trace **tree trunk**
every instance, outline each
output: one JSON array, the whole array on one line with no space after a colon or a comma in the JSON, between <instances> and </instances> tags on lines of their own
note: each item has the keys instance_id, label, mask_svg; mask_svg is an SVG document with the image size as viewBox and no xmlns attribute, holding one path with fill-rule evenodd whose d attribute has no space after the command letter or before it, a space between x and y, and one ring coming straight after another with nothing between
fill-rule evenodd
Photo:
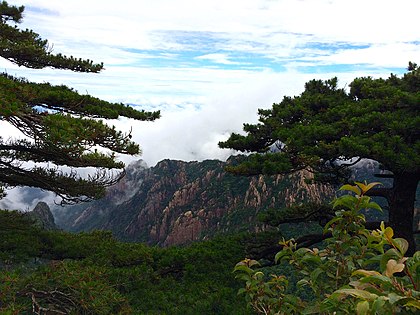
<instances>
[{"instance_id":1,"label":"tree trunk","mask_svg":"<svg viewBox=\"0 0 420 315\"><path fill-rule=\"evenodd\" d=\"M416 246L413 231L413 226L414 208L416 192L419 179L418 174L412 173L394 173L393 187L390 195L388 199L389 205L389 224L394 230L395 237L400 237L406 239L409 243L409 248L406 255L411 256L416 252Z\"/></svg>"}]
</instances>

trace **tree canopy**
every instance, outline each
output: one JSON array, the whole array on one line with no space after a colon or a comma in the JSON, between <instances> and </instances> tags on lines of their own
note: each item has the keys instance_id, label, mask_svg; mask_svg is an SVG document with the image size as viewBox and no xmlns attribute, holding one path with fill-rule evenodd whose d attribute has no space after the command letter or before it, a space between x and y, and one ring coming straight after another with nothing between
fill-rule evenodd
<instances>
[{"instance_id":1,"label":"tree canopy","mask_svg":"<svg viewBox=\"0 0 420 315\"><path fill-rule=\"evenodd\" d=\"M114 172L113 169L122 169L125 165L116 159L116 153L135 155L140 153L139 145L131 140L131 133L124 133L105 123L103 119L116 119L122 116L143 121L152 121L160 117L159 111L154 112L140 111L121 103L112 103L87 95L82 95L65 85L55 86L48 83L33 83L23 78L17 78L2 72L0 76L0 120L9 123L22 133L23 137L6 139L0 136L0 187L30 186L52 191L63 198L64 202L75 202L101 197L105 188L122 178L124 172ZM96 64L89 60L84 60L53 53L47 41L31 30L22 30L16 25L22 21L23 6L15 7L2 0L0 4L0 56L20 66L37 69L48 67L56 69L65 69L78 72L88 72L97 73L103 69L103 64ZM96 167L98 172L86 178L79 176L76 170L81 167ZM70 167L70 171L63 171L60 166Z\"/></svg>"},{"instance_id":2,"label":"tree canopy","mask_svg":"<svg viewBox=\"0 0 420 315\"><path fill-rule=\"evenodd\" d=\"M332 179L345 174L348 167L363 159L372 159L378 161L386 171L385 176L393 178L393 187L372 189L371 194L385 197L389 204L389 223L394 229L397 235L409 240L411 254L414 249L413 226L414 205L416 190L420 175L420 70L416 64L410 62L407 72L401 77L392 74L387 79L367 77L356 78L351 83L348 90L339 87L337 78L324 81L320 80L313 80L306 83L304 92L294 97L284 97L280 103L273 104L272 109L259 109L259 124L244 124L245 135L233 133L227 141L218 143L221 148L230 148L245 152L257 152L250 155L247 161L228 170L238 174L263 174L286 173L308 168L318 173L320 178Z\"/></svg>"}]
</instances>

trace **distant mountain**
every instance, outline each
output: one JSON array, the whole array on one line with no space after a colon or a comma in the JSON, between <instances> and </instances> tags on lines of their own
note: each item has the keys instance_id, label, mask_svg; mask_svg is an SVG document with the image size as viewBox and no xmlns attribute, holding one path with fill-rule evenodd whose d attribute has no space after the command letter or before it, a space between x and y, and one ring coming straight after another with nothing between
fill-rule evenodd
<instances>
[{"instance_id":1,"label":"distant mountain","mask_svg":"<svg viewBox=\"0 0 420 315\"><path fill-rule=\"evenodd\" d=\"M126 177L116 185L109 188L104 198L90 203L69 207L52 209L57 223L61 228L75 232L99 229L110 230L121 240L138 241L165 246L188 243L192 241L206 239L217 233L224 233L243 230L259 230L265 228L256 219L257 214L269 208L280 208L305 201L318 202L332 200L335 190L332 186L321 184L308 184L305 179L312 178L312 173L304 171L288 176L255 176L249 177L235 176L224 171L225 166L236 161L239 157L231 157L227 162L208 160L201 162L189 162L170 160L163 160L154 167L148 168L141 160L128 166Z\"/></svg>"},{"instance_id":2,"label":"distant mountain","mask_svg":"<svg viewBox=\"0 0 420 315\"><path fill-rule=\"evenodd\" d=\"M26 212L36 207L37 203L41 201L45 202L48 204L54 204L55 197L54 193L42 190L43 189L25 186L23 187L15 187L11 189L6 191L7 193L6 197L0 199L0 209L18 210L21 211Z\"/></svg>"},{"instance_id":3,"label":"distant mountain","mask_svg":"<svg viewBox=\"0 0 420 315\"><path fill-rule=\"evenodd\" d=\"M36 206L32 211L26 212L24 213L28 216L34 221L34 225L47 230L55 230L59 228L56 226L54 218L52 213L48 205L44 202L39 202Z\"/></svg>"}]
</instances>

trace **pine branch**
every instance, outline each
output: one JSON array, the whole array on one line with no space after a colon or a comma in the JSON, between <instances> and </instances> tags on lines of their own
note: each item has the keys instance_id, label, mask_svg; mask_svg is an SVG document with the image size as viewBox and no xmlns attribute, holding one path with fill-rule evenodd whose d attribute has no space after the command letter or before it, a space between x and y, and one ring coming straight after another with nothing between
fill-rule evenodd
<instances>
[{"instance_id":1,"label":"pine branch","mask_svg":"<svg viewBox=\"0 0 420 315\"><path fill-rule=\"evenodd\" d=\"M93 175L88 175L87 179L79 177L74 170L65 173L57 168L49 168L35 167L28 169L14 163L8 162L0 161L0 183L6 183L12 187L21 186L37 187L43 189L54 192L58 196L62 198L62 204L72 204L80 202L84 202L99 198L103 196L105 192L105 188L116 184L121 178L125 176L125 170L117 174L111 173L104 170L99 170Z\"/></svg>"},{"instance_id":2,"label":"pine branch","mask_svg":"<svg viewBox=\"0 0 420 315\"><path fill-rule=\"evenodd\" d=\"M65 69L80 72L90 72L97 73L103 69L103 63L95 64L89 59L84 60L80 58L74 58L73 56L67 57L59 53L54 55L51 48L48 44L48 40L43 40L39 35L31 30L21 30L15 26L8 25L7 22L11 21L15 22L13 17L3 16L0 22L0 56L16 64L27 68L40 69L48 67L59 69Z\"/></svg>"}]
</instances>

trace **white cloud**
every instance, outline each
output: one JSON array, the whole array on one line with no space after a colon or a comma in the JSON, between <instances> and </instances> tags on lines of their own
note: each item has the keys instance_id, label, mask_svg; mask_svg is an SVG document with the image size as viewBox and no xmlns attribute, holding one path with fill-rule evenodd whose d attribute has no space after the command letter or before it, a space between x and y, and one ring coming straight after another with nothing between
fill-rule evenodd
<instances>
[{"instance_id":1,"label":"white cloud","mask_svg":"<svg viewBox=\"0 0 420 315\"><path fill-rule=\"evenodd\" d=\"M54 204L59 202L52 193L38 189L26 187L16 188L7 190L7 196L0 200L0 209L6 209L24 211L30 211L34 209L38 202L43 201L50 205L50 206Z\"/></svg>"},{"instance_id":2,"label":"white cloud","mask_svg":"<svg viewBox=\"0 0 420 315\"><path fill-rule=\"evenodd\" d=\"M234 61L229 60L229 56L227 54L215 53L211 53L213 54L208 54L197 57L194 59L201 60L207 60L217 63L229 65L234 64L239 64L236 62L232 62Z\"/></svg>"},{"instance_id":3,"label":"white cloud","mask_svg":"<svg viewBox=\"0 0 420 315\"><path fill-rule=\"evenodd\" d=\"M189 43L162 41L160 36L156 36L156 31L186 31L224 33L226 39L233 44L239 42L243 44L254 42L272 48L265 52L271 54L277 49L285 46L292 48L301 40L307 40L307 37L297 35L309 35L318 41L343 41L382 44L396 42L419 41L418 24L415 18L408 18L409 12L416 12L420 7L418 0L402 0L397 2L393 0L356 0L352 1L342 0L328 0L242 1L236 0L224 1L220 0L202 1L176 0L136 1L122 0L118 2L93 0L89 1L74 0L68 1L27 0L26 4L31 7L46 8L59 13L59 15L46 15L41 12L31 12L27 14L25 22L55 43L56 47L67 51L75 43L80 45L84 43L96 46L106 46L110 45L142 49L159 49L170 47L180 49ZM233 45L229 49L241 48ZM279 37L272 34L284 34Z\"/></svg>"},{"instance_id":4,"label":"white cloud","mask_svg":"<svg viewBox=\"0 0 420 315\"><path fill-rule=\"evenodd\" d=\"M303 90L304 82L314 78L330 78L337 74L343 87L355 77L368 75L383 76L389 75L389 68L402 68L420 56L418 22L412 13L420 11L420 1L416 0L228 0L154 0L86 1L10 0L9 3L28 6L21 27L33 29L53 44L54 51L105 62L105 70L99 74L83 74L50 69L36 70L22 69L0 58L0 68L13 75L28 77L32 81L69 85L82 93L87 93L111 101L134 103L148 109L162 109L162 118L152 123L138 122L130 120L110 121L126 131L133 127L133 137L142 145L144 158L150 166L164 158L199 160L210 158L226 158L231 152L217 148L217 142L226 139L230 133L242 131L242 123L257 121L257 108L268 107L282 99L283 95L297 95ZM342 73L323 66L358 65ZM2 136L16 134L13 129L2 124ZM121 157L130 162L131 157Z\"/></svg>"},{"instance_id":5,"label":"white cloud","mask_svg":"<svg viewBox=\"0 0 420 315\"><path fill-rule=\"evenodd\" d=\"M267 71L258 75L251 75L239 83L225 86L220 85L215 88L199 108L192 105L185 104L181 110L174 104L165 104L165 110L162 114L162 118L154 122L140 122L124 119L115 123L117 127L126 131L132 129L133 139L141 145L143 152L142 157L151 167L164 158L187 160L201 160L214 158L224 160L234 152L218 148L218 142L226 140L231 132L241 132L243 123L257 123L257 108L269 108L273 103L281 101L283 95L297 95L301 93L305 82L313 78L313 74L285 73L278 73ZM340 76L339 84L344 87L355 77L361 74L356 72ZM325 73L317 77L325 79L333 77L333 73ZM133 157L121 157L126 162L132 161Z\"/></svg>"},{"instance_id":6,"label":"white cloud","mask_svg":"<svg viewBox=\"0 0 420 315\"><path fill-rule=\"evenodd\" d=\"M399 68L403 65L408 64L408 61L415 61L420 55L420 45L411 43L407 43L397 42L398 43L382 44L375 44L368 48L356 49L341 50L334 54L315 58L314 60L322 61L323 64L367 64L378 67L392 67ZM391 59L390 56L394 56Z\"/></svg>"}]
</instances>

